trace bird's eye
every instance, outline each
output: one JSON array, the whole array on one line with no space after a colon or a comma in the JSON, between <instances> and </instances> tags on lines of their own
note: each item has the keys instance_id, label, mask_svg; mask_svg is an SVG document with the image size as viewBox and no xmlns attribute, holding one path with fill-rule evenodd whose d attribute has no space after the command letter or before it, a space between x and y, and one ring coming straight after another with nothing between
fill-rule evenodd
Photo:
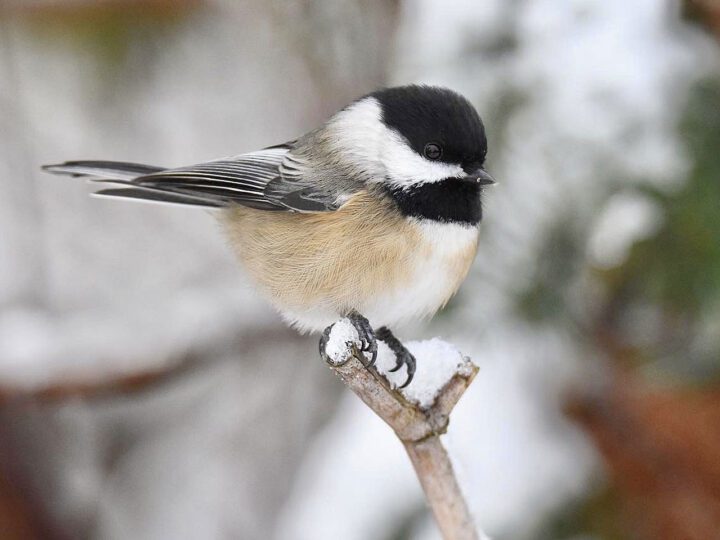
<instances>
[{"instance_id":1,"label":"bird's eye","mask_svg":"<svg viewBox=\"0 0 720 540\"><path fill-rule=\"evenodd\" d=\"M424 148L424 156L431 160L437 160L441 157L442 153L442 147L435 143L427 143Z\"/></svg>"}]
</instances>

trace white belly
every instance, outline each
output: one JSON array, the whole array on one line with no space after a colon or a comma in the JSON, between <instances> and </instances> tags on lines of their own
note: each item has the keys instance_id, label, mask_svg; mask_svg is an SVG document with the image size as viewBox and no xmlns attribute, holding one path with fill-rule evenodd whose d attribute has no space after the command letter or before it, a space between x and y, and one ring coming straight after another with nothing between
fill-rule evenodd
<instances>
[{"instance_id":1,"label":"white belly","mask_svg":"<svg viewBox=\"0 0 720 540\"><path fill-rule=\"evenodd\" d=\"M364 299L356 309L367 318L375 329L385 325L391 327L417 319L431 316L453 296L466 276L476 252L479 230L477 226L472 226L425 221L417 223L422 237L422 247L413 253L407 265L408 279L398 286ZM344 314L325 306L304 310L280 309L283 317L301 330L321 331Z\"/></svg>"},{"instance_id":2,"label":"white belly","mask_svg":"<svg viewBox=\"0 0 720 540\"><path fill-rule=\"evenodd\" d=\"M441 223L426 221L420 225L428 250L424 253L419 253L408 269L412 274L412 278L404 285L390 292L369 299L361 312L370 320L374 327L399 325L412 320L431 316L453 296L466 276L476 251L479 232L478 228L465 225Z\"/></svg>"}]
</instances>

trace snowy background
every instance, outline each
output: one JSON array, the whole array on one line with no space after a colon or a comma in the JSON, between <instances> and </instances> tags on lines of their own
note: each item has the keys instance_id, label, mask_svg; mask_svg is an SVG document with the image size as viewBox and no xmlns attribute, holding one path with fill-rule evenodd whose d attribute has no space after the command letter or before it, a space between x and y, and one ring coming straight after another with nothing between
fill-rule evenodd
<instances>
[{"instance_id":1,"label":"snowy background","mask_svg":"<svg viewBox=\"0 0 720 540\"><path fill-rule=\"evenodd\" d=\"M598 509L596 493L614 490L595 440L566 414L569 396L609 393L617 364L605 330L644 354L623 367L659 380L707 380L720 366L720 276L709 285L714 301L692 319L669 324L679 339L668 343L663 299L647 296L616 308L622 274L638 245L655 237L670 221L668 210L701 165L680 127L699 83L719 78L716 32L719 13L659 0L382 1L8 0L0 2L0 534L4 538L211 539L438 539L408 459L389 430L333 377L316 356L316 339L291 332L255 291L224 245L213 216L207 211L91 199L87 185L40 173L39 165L68 159L101 158L177 166L247 151L294 138L349 101L382 85L421 82L450 86L472 99L486 123L490 144L488 169L501 183L487 195L480 252L459 296L434 321L398 332L406 339L440 336L474 359L481 371L454 414L446 441L479 524L495 539L644 538L624 527L621 514ZM606 529L590 517L596 511L620 524Z\"/></svg>"}]
</instances>

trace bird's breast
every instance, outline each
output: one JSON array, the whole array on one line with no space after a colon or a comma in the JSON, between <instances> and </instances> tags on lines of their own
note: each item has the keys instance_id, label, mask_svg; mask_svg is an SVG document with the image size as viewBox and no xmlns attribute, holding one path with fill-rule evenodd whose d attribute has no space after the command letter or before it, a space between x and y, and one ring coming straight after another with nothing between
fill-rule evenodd
<instances>
[{"instance_id":1,"label":"bird's breast","mask_svg":"<svg viewBox=\"0 0 720 540\"><path fill-rule=\"evenodd\" d=\"M235 251L251 275L268 293L283 315L301 329L320 330L350 309L356 309L368 317L374 326L388 325L432 314L449 300L466 276L477 250L478 230L476 225L442 222L405 216L388 200L363 191L354 196L337 211L311 214L267 212L238 207L225 213L223 221Z\"/></svg>"},{"instance_id":2,"label":"bird's breast","mask_svg":"<svg viewBox=\"0 0 720 540\"><path fill-rule=\"evenodd\" d=\"M365 311L376 324L394 325L412 319L429 316L445 305L456 292L466 277L476 254L479 234L478 227L464 224L412 219L411 225L419 237L416 249L407 254L405 270L407 272L405 280L392 289L368 299Z\"/></svg>"}]
</instances>

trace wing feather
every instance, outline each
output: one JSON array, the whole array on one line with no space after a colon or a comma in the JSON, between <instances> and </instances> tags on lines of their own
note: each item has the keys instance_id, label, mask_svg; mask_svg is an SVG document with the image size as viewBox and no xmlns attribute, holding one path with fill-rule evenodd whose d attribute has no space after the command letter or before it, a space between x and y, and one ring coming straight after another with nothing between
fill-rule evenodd
<instances>
[{"instance_id":1,"label":"wing feather","mask_svg":"<svg viewBox=\"0 0 720 540\"><path fill-rule=\"evenodd\" d=\"M271 148L259 151L191 166L165 170L135 178L132 183L140 186L163 190L180 195L197 196L218 201L221 205L240 204L267 209L308 212L318 212L336 209L334 197L313 183L312 169L303 158L292 153L292 147L288 145Z\"/></svg>"},{"instance_id":2,"label":"wing feather","mask_svg":"<svg viewBox=\"0 0 720 540\"><path fill-rule=\"evenodd\" d=\"M86 177L92 182L122 186L98 191L97 195L214 207L225 207L237 204L264 210L311 212L331 211L338 208L337 200L343 199L336 184L329 185L327 175L320 177L305 156L295 153L298 140L258 151L190 166L170 169L130 163L98 161L77 161L44 167L50 172Z\"/></svg>"},{"instance_id":3,"label":"wing feather","mask_svg":"<svg viewBox=\"0 0 720 540\"><path fill-rule=\"evenodd\" d=\"M220 205L242 204L255 208L279 210L288 210L280 202L267 198L264 192L268 183L280 175L279 166L288 150L277 148L222 159L191 166L165 170L135 178L132 183L138 186L162 190L183 196L198 196L215 201Z\"/></svg>"}]
</instances>

